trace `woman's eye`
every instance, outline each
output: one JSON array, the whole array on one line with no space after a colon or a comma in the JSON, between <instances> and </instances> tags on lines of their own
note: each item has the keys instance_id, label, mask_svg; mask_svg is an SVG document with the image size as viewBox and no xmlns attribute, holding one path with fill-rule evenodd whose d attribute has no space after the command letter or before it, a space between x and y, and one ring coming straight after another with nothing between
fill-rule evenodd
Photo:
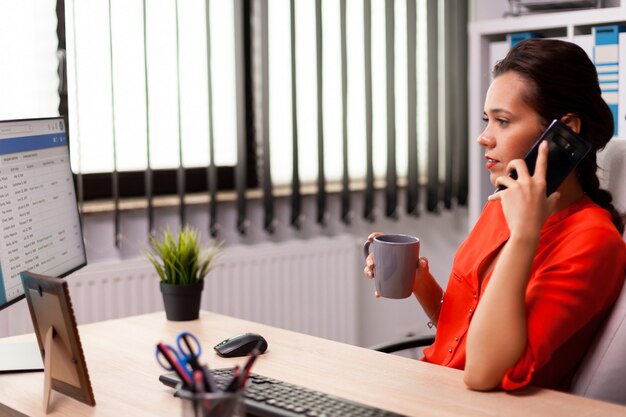
<instances>
[{"instance_id":1,"label":"woman's eye","mask_svg":"<svg viewBox=\"0 0 626 417\"><path fill-rule=\"evenodd\" d=\"M488 121L488 117L486 116L482 116L482 118L481 118L483 122L487 123Z\"/></svg>"},{"instance_id":2,"label":"woman's eye","mask_svg":"<svg viewBox=\"0 0 626 417\"><path fill-rule=\"evenodd\" d=\"M498 123L500 126L504 126L504 125L508 124L508 120L502 119L497 119Z\"/></svg>"}]
</instances>

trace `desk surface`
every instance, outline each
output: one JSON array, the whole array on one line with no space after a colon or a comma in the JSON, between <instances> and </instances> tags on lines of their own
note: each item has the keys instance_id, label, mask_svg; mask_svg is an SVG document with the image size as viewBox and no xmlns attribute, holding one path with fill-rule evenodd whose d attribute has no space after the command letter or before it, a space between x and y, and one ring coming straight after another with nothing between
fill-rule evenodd
<instances>
[{"instance_id":1,"label":"desk surface","mask_svg":"<svg viewBox=\"0 0 626 417\"><path fill-rule=\"evenodd\" d=\"M220 359L211 349L214 344L235 334L248 331L260 333L268 340L269 350L256 361L253 372L276 378L410 416L596 416L600 417L626 415L626 407L587 399L549 390L527 389L514 394L499 392L482 393L468 390L464 385L459 371L400 357L203 311L200 320L188 322L169 322L163 312L79 326L79 331L97 404L93 409L53 390L49 416L175 416L180 414L180 400L171 396L172 391L157 381L162 370L155 361L154 351L157 341L172 342L180 330L193 331L203 343L202 359L214 368L228 367L243 363L243 358ZM42 416L43 372L0 375L0 415L19 416L27 415ZM34 338L34 334L3 339L2 344Z\"/></svg>"}]
</instances>

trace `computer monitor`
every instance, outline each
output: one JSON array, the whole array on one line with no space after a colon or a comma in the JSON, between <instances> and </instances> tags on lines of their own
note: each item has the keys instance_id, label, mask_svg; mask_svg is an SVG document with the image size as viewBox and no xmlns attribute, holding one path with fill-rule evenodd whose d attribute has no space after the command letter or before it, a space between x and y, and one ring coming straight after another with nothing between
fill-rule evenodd
<instances>
[{"instance_id":1,"label":"computer monitor","mask_svg":"<svg viewBox=\"0 0 626 417\"><path fill-rule=\"evenodd\" d=\"M66 123L62 117L0 121L0 310L24 298L24 291L19 272L28 271L55 277L63 277L86 265L86 256L70 161ZM0 357L5 356L0 350Z\"/></svg>"}]
</instances>

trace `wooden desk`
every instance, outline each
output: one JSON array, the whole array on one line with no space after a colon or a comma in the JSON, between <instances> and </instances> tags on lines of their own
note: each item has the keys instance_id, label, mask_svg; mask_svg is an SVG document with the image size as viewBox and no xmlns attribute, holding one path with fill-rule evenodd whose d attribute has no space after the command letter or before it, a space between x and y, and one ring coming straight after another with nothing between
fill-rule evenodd
<instances>
[{"instance_id":1,"label":"wooden desk","mask_svg":"<svg viewBox=\"0 0 626 417\"><path fill-rule=\"evenodd\" d=\"M180 330L193 331L204 344L202 358L213 368L228 367L243 363L243 358L223 359L214 353L211 346L226 338L245 331L259 332L268 340L269 350L257 360L253 372L276 378L410 416L599 416L626 416L626 407L547 390L527 389L515 394L500 392L483 393L470 391L462 384L462 372L403 358L203 311L200 320L189 322L168 322L163 312L79 326L79 330L97 404L92 408L56 392L52 392L50 416L175 416L180 414L180 400L171 396L172 391L157 381L163 371L156 362L154 354L155 344L159 341L172 342ZM42 416L43 373L0 374L0 415L19 416L23 415ZM3 339L2 343L25 340L33 335Z\"/></svg>"}]
</instances>

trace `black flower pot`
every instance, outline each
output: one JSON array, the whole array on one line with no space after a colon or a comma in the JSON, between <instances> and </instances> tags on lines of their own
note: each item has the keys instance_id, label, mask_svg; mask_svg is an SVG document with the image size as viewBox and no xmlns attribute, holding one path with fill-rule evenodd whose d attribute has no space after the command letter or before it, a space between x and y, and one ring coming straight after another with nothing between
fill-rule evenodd
<instances>
[{"instance_id":1,"label":"black flower pot","mask_svg":"<svg viewBox=\"0 0 626 417\"><path fill-rule=\"evenodd\" d=\"M171 321L186 321L198 319L204 282L202 281L198 283L186 285L174 285L161 282L160 287L163 296L166 318Z\"/></svg>"}]
</instances>

